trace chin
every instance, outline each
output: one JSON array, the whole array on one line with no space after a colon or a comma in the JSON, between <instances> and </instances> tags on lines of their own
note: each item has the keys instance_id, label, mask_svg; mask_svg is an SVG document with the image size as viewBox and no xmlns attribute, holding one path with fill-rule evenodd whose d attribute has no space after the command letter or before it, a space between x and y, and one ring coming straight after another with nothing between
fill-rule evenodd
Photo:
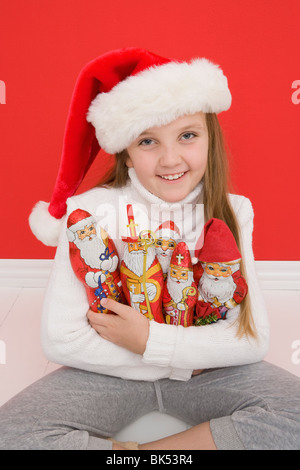
<instances>
[{"instance_id":1,"label":"chin","mask_svg":"<svg viewBox=\"0 0 300 470\"><path fill-rule=\"evenodd\" d=\"M188 194L189 193L178 193L178 190L176 193L172 194L167 194L163 197L160 198L164 200L165 201L171 203L175 203L180 201L184 199Z\"/></svg>"}]
</instances>

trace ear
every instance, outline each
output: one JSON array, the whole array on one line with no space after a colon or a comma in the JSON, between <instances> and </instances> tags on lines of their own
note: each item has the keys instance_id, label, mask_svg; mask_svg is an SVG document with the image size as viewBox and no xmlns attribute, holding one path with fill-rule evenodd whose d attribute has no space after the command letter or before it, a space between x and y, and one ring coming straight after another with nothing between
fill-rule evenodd
<instances>
[{"instance_id":1,"label":"ear","mask_svg":"<svg viewBox=\"0 0 300 470\"><path fill-rule=\"evenodd\" d=\"M128 168L133 168L133 163L129 155L129 153L126 159L125 163Z\"/></svg>"}]
</instances>

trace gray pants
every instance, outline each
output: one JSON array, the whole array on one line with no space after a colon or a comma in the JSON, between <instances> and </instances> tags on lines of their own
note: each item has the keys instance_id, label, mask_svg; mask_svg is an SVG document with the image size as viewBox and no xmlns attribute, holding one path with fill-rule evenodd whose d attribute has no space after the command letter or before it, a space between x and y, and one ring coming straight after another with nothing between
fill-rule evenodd
<instances>
[{"instance_id":1,"label":"gray pants","mask_svg":"<svg viewBox=\"0 0 300 470\"><path fill-rule=\"evenodd\" d=\"M130 381L69 368L62 368L45 377L29 387L0 408L0 449L80 449L84 450L111 449L111 442L104 439L113 435L134 420L151 411L159 410L183 420L191 425L209 421L214 440L218 449L223 450L256 449L293 450L300 449L300 379L272 365L263 362L255 364L221 369L208 370L186 382L173 381L166 379L155 382Z\"/></svg>"}]
</instances>

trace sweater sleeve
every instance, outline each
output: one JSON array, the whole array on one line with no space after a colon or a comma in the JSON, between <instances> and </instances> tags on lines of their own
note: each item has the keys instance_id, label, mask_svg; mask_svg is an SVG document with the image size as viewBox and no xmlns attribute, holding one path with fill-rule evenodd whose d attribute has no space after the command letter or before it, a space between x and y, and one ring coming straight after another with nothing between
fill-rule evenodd
<instances>
[{"instance_id":1,"label":"sweater sleeve","mask_svg":"<svg viewBox=\"0 0 300 470\"><path fill-rule=\"evenodd\" d=\"M41 337L43 350L47 358L54 363L90 371L129 379L146 380L155 380L172 376L185 381L188 377L188 373L181 369L177 371L168 366L164 367L143 363L142 357L116 345L102 338L89 324L86 316L89 306L84 286L77 278L73 272L69 258L69 243L67 239L66 223L62 231L44 301L42 316ZM72 201L73 198L68 201L68 214L79 206Z\"/></svg>"},{"instance_id":2,"label":"sweater sleeve","mask_svg":"<svg viewBox=\"0 0 300 470\"><path fill-rule=\"evenodd\" d=\"M235 210L241 230L242 254L246 269L248 288L248 294L250 298L252 314L257 333L256 340L245 336L237 338L237 323L240 307L238 306L231 310L226 320L221 320L213 324L200 327L193 326L188 328L177 326L151 323L149 337L143 358L145 363L177 367L187 370L213 368L239 365L251 363L262 360L267 352L269 341L269 330L268 317L262 293L259 284L255 268L255 264L252 247L253 217L253 210L249 200L238 195L234 201Z\"/></svg>"}]
</instances>

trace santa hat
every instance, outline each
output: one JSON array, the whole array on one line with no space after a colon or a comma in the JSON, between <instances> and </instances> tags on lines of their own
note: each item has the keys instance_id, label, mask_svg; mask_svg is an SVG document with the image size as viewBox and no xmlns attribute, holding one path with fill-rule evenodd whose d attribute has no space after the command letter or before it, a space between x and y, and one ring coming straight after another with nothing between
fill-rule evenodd
<instances>
[{"instance_id":1,"label":"santa hat","mask_svg":"<svg viewBox=\"0 0 300 470\"><path fill-rule=\"evenodd\" d=\"M66 214L66 200L75 193L89 168L101 148L112 155L127 148L146 128L168 124L180 116L201 111L207 113L218 113L228 109L231 104L231 97L226 78L219 67L206 59L196 59L189 62L181 62L161 57L143 49L135 48L126 48L108 53L97 58L86 65L81 72L76 83L70 107L65 133L60 167L50 203L41 202L36 205L30 217L30 227L37 238L47 245L57 246L61 223L60 219Z\"/></svg>"},{"instance_id":2,"label":"santa hat","mask_svg":"<svg viewBox=\"0 0 300 470\"><path fill-rule=\"evenodd\" d=\"M87 226L89 226L94 223L95 223L95 220L93 216L88 212L84 210L80 209L75 209L69 216L67 222L67 232L68 240L72 242L75 238L75 234L77 230L80 230Z\"/></svg>"},{"instance_id":3,"label":"santa hat","mask_svg":"<svg viewBox=\"0 0 300 470\"><path fill-rule=\"evenodd\" d=\"M241 254L238 248L234 237L231 231L225 222L216 218L211 218L204 226L202 235L201 233L199 240L204 240L203 246L198 248L196 243L195 258L193 258L193 264L199 261L205 263L218 263L235 264L239 262L241 258Z\"/></svg>"},{"instance_id":4,"label":"santa hat","mask_svg":"<svg viewBox=\"0 0 300 470\"><path fill-rule=\"evenodd\" d=\"M181 268L187 268L192 271L192 263L190 253L187 245L183 242L179 242L176 246L173 252L170 263L170 266L175 266Z\"/></svg>"},{"instance_id":5,"label":"santa hat","mask_svg":"<svg viewBox=\"0 0 300 470\"><path fill-rule=\"evenodd\" d=\"M177 240L180 239L180 233L179 229L176 224L172 221L165 221L157 228L155 233L157 238L161 238Z\"/></svg>"}]
</instances>

